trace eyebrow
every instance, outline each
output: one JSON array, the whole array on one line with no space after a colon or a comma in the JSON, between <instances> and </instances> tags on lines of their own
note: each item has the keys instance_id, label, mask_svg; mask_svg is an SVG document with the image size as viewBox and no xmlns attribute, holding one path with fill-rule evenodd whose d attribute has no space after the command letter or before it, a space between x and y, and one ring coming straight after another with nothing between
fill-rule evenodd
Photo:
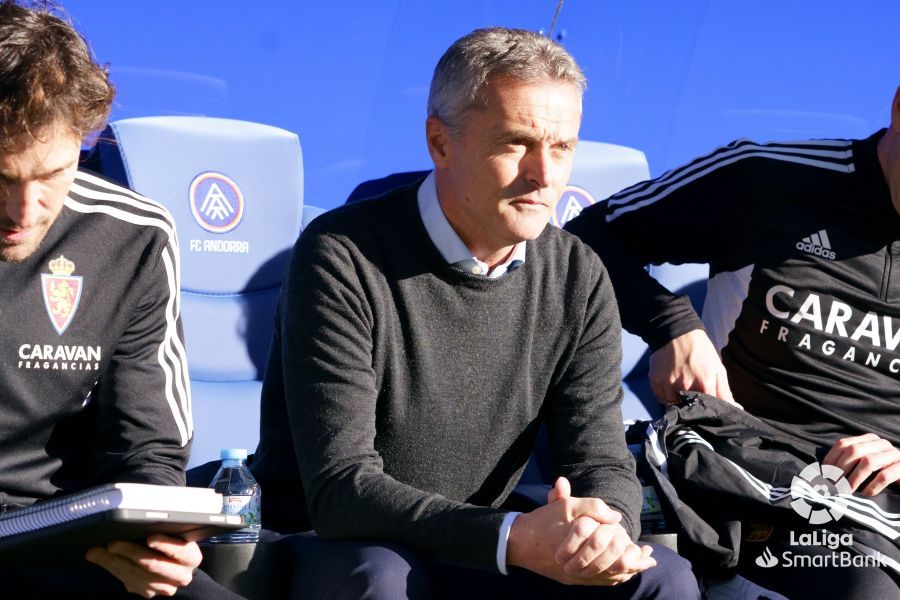
<instances>
[{"instance_id":1,"label":"eyebrow","mask_svg":"<svg viewBox=\"0 0 900 600\"><path fill-rule=\"evenodd\" d=\"M47 179L63 172L74 165L78 164L78 158L72 162L66 164L50 170L31 174L28 179L33 180ZM23 182L22 178L14 175L4 170L0 169L0 178L8 182L19 183Z\"/></svg>"},{"instance_id":2,"label":"eyebrow","mask_svg":"<svg viewBox=\"0 0 900 600\"><path fill-rule=\"evenodd\" d=\"M503 141L513 139L518 139L537 140L541 138L535 135L532 130L525 128L511 128L498 131L496 138L499 141ZM562 143L572 145L576 145L579 139L576 135L574 138L556 140L555 144Z\"/></svg>"}]
</instances>

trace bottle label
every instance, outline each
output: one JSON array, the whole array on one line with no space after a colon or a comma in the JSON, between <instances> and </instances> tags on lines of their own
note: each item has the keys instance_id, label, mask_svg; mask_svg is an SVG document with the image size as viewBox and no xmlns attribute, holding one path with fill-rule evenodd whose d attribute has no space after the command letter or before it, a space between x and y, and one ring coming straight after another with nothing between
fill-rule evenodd
<instances>
[{"instance_id":1,"label":"bottle label","mask_svg":"<svg viewBox=\"0 0 900 600\"><path fill-rule=\"evenodd\" d=\"M223 497L223 513L228 514L241 515L244 517L245 525L249 527L259 525L261 521L260 508L260 497L257 493L250 495L228 495Z\"/></svg>"},{"instance_id":2,"label":"bottle label","mask_svg":"<svg viewBox=\"0 0 900 600\"><path fill-rule=\"evenodd\" d=\"M643 502L641 512L642 515L647 514L662 513L662 507L659 499L653 487L644 485L642 488Z\"/></svg>"}]
</instances>

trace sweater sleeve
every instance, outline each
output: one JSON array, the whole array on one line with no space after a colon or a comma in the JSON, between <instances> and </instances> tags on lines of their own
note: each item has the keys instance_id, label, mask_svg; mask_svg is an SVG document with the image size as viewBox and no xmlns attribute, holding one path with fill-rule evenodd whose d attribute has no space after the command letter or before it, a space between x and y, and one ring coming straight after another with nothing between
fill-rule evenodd
<instances>
[{"instance_id":1,"label":"sweater sleeve","mask_svg":"<svg viewBox=\"0 0 900 600\"><path fill-rule=\"evenodd\" d=\"M639 482L636 477L634 460L626 446L621 409L623 395L621 385L621 328L615 299L609 279L599 262L595 259L588 262L596 267L590 277L596 284L586 306L582 328L573 353L559 381L551 388L546 407L549 438L549 457L554 476L566 476L572 484L574 496L599 498L623 515L622 525L634 540L640 533L639 514L642 502Z\"/></svg>"},{"instance_id":2,"label":"sweater sleeve","mask_svg":"<svg viewBox=\"0 0 900 600\"><path fill-rule=\"evenodd\" d=\"M625 329L642 337L654 351L675 338L694 329L704 329L687 296L677 296L656 281L645 269L648 264L710 262L733 255L733 249L739 245L739 215L746 209L741 197L745 190L744 141L737 141L653 180L637 184L583 211L581 215L567 224L566 229L580 237L599 254L609 272L621 312L622 323Z\"/></svg>"},{"instance_id":3,"label":"sweater sleeve","mask_svg":"<svg viewBox=\"0 0 900 600\"><path fill-rule=\"evenodd\" d=\"M156 245L148 248L148 264L133 275L133 285L144 291L92 394L98 410L97 429L91 439L94 445L93 483L120 481L184 485L184 469L188 460L192 430L189 393L189 381L180 314L178 249L175 240L161 235Z\"/></svg>"},{"instance_id":4,"label":"sweater sleeve","mask_svg":"<svg viewBox=\"0 0 900 600\"><path fill-rule=\"evenodd\" d=\"M354 261L361 259L344 246L339 236L307 230L301 237L292 258L281 299L279 328L283 355L284 389L289 423L312 526L325 539L366 538L402 544L433 560L464 566L497 571L496 548L504 511L467 504L409 486L385 473L382 458L376 450L376 407L379 390L372 364L374 316L366 295L373 292L362 285Z\"/></svg>"}]
</instances>

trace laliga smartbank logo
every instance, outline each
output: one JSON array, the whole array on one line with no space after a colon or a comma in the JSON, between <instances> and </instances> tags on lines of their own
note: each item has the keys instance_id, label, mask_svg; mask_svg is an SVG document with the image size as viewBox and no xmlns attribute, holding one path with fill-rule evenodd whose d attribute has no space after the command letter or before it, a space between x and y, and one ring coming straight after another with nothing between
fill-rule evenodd
<instances>
[{"instance_id":1,"label":"laliga smartbank logo","mask_svg":"<svg viewBox=\"0 0 900 600\"><path fill-rule=\"evenodd\" d=\"M767 545L762 554L755 559L756 565L763 568L784 567L808 568L855 567L880 567L888 564L881 553L875 551L871 554L861 554L853 548L853 537L851 533L839 533L823 529L800 533L790 532L788 546L779 556L774 554Z\"/></svg>"},{"instance_id":2,"label":"laliga smartbank logo","mask_svg":"<svg viewBox=\"0 0 900 600\"><path fill-rule=\"evenodd\" d=\"M843 470L833 465L821 465L817 463L811 463L802 470L798 476L794 476L791 484L792 508L812 525L818 525L839 520L844 514L847 507L847 500L840 495L851 493L851 486L844 476ZM813 500L825 506L818 508L813 508L807 500Z\"/></svg>"},{"instance_id":3,"label":"laliga smartbank logo","mask_svg":"<svg viewBox=\"0 0 900 600\"><path fill-rule=\"evenodd\" d=\"M853 537L851 533L839 533L825 529L800 532L789 531L788 548L779 557L772 552L768 546L764 547L763 553L755 559L755 564L762 568L783 567L881 567L883 562L881 553L860 554L853 549ZM812 525L819 525L838 520L844 515L848 505L845 495L851 494L851 488L841 469L832 465L822 465L812 462L793 478L791 486L792 509ZM811 553L803 548L820 549ZM831 553L820 551L827 548Z\"/></svg>"}]
</instances>

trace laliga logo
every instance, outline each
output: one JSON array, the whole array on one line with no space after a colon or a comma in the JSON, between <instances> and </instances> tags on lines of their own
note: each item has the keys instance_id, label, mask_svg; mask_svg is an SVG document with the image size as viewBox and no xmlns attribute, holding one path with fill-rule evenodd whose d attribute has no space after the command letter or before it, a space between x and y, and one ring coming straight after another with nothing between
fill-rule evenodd
<instances>
[{"instance_id":1,"label":"laliga logo","mask_svg":"<svg viewBox=\"0 0 900 600\"><path fill-rule=\"evenodd\" d=\"M215 233L225 233L234 229L240 222L243 216L245 206L243 196L240 189L234 181L223 174L215 172L204 172L195 177L189 187L189 202L191 210L196 222L205 230Z\"/></svg>"},{"instance_id":2,"label":"laliga logo","mask_svg":"<svg viewBox=\"0 0 900 600\"><path fill-rule=\"evenodd\" d=\"M564 190L556 207L554 212L551 216L551 223L558 227L562 227L569 221L578 216L583 209L595 203L595 201L588 191L578 186L572 185L568 185Z\"/></svg>"},{"instance_id":3,"label":"laliga logo","mask_svg":"<svg viewBox=\"0 0 900 600\"><path fill-rule=\"evenodd\" d=\"M817 525L840 519L845 513L847 506L847 500L838 495L851 493L850 483L844 478L842 469L832 465L819 465L819 463L811 463L804 468L798 476L794 476L791 485L792 507L799 515L808 520L810 524ZM807 502L808 499L826 506L815 509Z\"/></svg>"}]
</instances>

